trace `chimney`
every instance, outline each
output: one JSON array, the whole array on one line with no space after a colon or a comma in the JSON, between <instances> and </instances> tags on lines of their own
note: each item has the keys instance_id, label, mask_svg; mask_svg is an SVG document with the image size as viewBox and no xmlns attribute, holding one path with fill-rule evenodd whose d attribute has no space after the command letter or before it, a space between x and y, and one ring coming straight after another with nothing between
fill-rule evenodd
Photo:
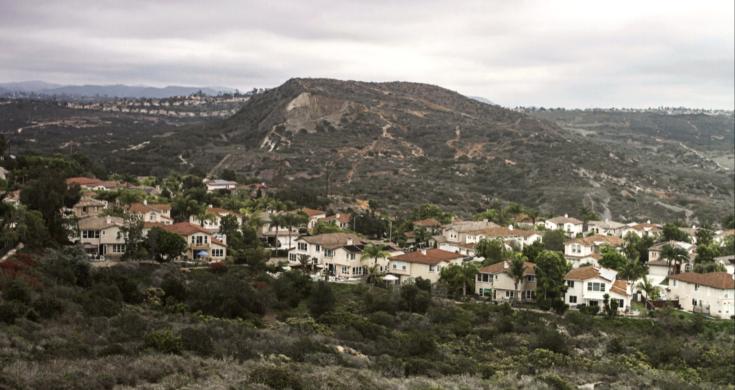
<instances>
[{"instance_id":1,"label":"chimney","mask_svg":"<svg viewBox=\"0 0 735 390\"><path fill-rule=\"evenodd\" d=\"M420 250L422 255L427 255L427 251L426 249L422 249Z\"/></svg>"},{"instance_id":2,"label":"chimney","mask_svg":"<svg viewBox=\"0 0 735 390\"><path fill-rule=\"evenodd\" d=\"M508 229L512 231L514 228L512 224L510 224L509 226L508 224Z\"/></svg>"},{"instance_id":3,"label":"chimney","mask_svg":"<svg viewBox=\"0 0 735 390\"><path fill-rule=\"evenodd\" d=\"M566 212L564 215L564 218L568 218L568 214Z\"/></svg>"},{"instance_id":4,"label":"chimney","mask_svg":"<svg viewBox=\"0 0 735 390\"><path fill-rule=\"evenodd\" d=\"M503 267L504 269L508 269L509 267L509 265L507 261L503 261Z\"/></svg>"},{"instance_id":5,"label":"chimney","mask_svg":"<svg viewBox=\"0 0 735 390\"><path fill-rule=\"evenodd\" d=\"M487 223L490 221L486 218L482 220L482 222Z\"/></svg>"},{"instance_id":6,"label":"chimney","mask_svg":"<svg viewBox=\"0 0 735 390\"><path fill-rule=\"evenodd\" d=\"M347 246L351 246L353 245L353 241L352 238L348 238L347 241Z\"/></svg>"},{"instance_id":7,"label":"chimney","mask_svg":"<svg viewBox=\"0 0 735 390\"><path fill-rule=\"evenodd\" d=\"M143 202L144 205L147 205L148 203L147 199L144 199Z\"/></svg>"},{"instance_id":8,"label":"chimney","mask_svg":"<svg viewBox=\"0 0 735 390\"><path fill-rule=\"evenodd\" d=\"M107 215L105 220L108 225L112 223L111 216Z\"/></svg>"},{"instance_id":9,"label":"chimney","mask_svg":"<svg viewBox=\"0 0 735 390\"><path fill-rule=\"evenodd\" d=\"M647 224L651 224L651 220L650 219L646 221Z\"/></svg>"}]
</instances>

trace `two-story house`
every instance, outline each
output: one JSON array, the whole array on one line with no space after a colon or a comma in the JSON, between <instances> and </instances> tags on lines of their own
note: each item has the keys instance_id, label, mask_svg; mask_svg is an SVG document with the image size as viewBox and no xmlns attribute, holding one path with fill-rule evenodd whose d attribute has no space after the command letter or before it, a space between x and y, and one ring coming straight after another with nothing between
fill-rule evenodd
<instances>
[{"instance_id":1,"label":"two-story house","mask_svg":"<svg viewBox=\"0 0 735 390\"><path fill-rule=\"evenodd\" d=\"M587 230L585 233L589 234L612 235L610 236L623 237L622 233L626 225L622 223L608 220L600 221L589 221L587 225Z\"/></svg>"},{"instance_id":2,"label":"two-story house","mask_svg":"<svg viewBox=\"0 0 735 390\"><path fill-rule=\"evenodd\" d=\"M319 220L327 217L326 212L320 210L308 208L302 208L301 211L306 214L308 218L307 229L310 231L315 227Z\"/></svg>"},{"instance_id":3,"label":"two-story house","mask_svg":"<svg viewBox=\"0 0 735 390\"><path fill-rule=\"evenodd\" d=\"M118 259L124 254L126 247L125 236L121 233L120 228L124 226L124 221L122 218L109 216L92 216L83 218L78 221L78 236L71 237L70 240L82 246L84 250L90 258L97 259L101 258L108 259Z\"/></svg>"},{"instance_id":4,"label":"two-story house","mask_svg":"<svg viewBox=\"0 0 735 390\"><path fill-rule=\"evenodd\" d=\"M567 288L565 295L565 302L572 307L582 304L589 306L598 306L602 307L604 299L604 295L608 294L610 300L616 300L618 307L618 311L626 311L630 306L632 291L632 284L625 280L616 279L617 271L601 267L593 266L585 266L573 269L566 274L565 281Z\"/></svg>"},{"instance_id":5,"label":"two-story house","mask_svg":"<svg viewBox=\"0 0 735 390\"><path fill-rule=\"evenodd\" d=\"M169 225L174 223L170 214L172 205L163 203L149 203L146 199L142 202L132 203L128 208L128 212L140 218L145 223L152 223Z\"/></svg>"},{"instance_id":6,"label":"two-story house","mask_svg":"<svg viewBox=\"0 0 735 390\"><path fill-rule=\"evenodd\" d=\"M598 234L590 236L569 240L565 242L565 249L564 254L567 261L571 263L572 267L575 268L585 264L598 265L598 261L602 258L601 251L602 247L610 247L619 250L623 247L624 241L620 238L616 236L601 235Z\"/></svg>"},{"instance_id":7,"label":"two-story house","mask_svg":"<svg viewBox=\"0 0 735 390\"><path fill-rule=\"evenodd\" d=\"M237 212L217 207L213 207L210 205L205 212L205 219L200 220L199 216L191 215L189 221L191 223L202 227L206 230L212 233L218 233L220 229L222 218L226 216L233 216L236 220L239 228L243 221L242 215Z\"/></svg>"},{"instance_id":8,"label":"two-story house","mask_svg":"<svg viewBox=\"0 0 735 390\"><path fill-rule=\"evenodd\" d=\"M389 273L399 278L400 283L419 278L430 280L432 284L439 280L441 269L451 265L461 265L463 261L464 256L459 254L438 249L423 249L418 251L403 254L390 257L390 263L388 269Z\"/></svg>"},{"instance_id":9,"label":"two-story house","mask_svg":"<svg viewBox=\"0 0 735 390\"><path fill-rule=\"evenodd\" d=\"M566 214L562 217L556 217L546 220L544 223L546 230L562 230L567 236L574 237L578 235L583 233L584 229L583 222L575 218L571 218Z\"/></svg>"},{"instance_id":10,"label":"two-story house","mask_svg":"<svg viewBox=\"0 0 735 390\"><path fill-rule=\"evenodd\" d=\"M229 190L229 191L237 189L237 182L233 181L224 180L218 179L205 179L204 183L207 189L207 192L213 192L221 190Z\"/></svg>"},{"instance_id":11,"label":"two-story house","mask_svg":"<svg viewBox=\"0 0 735 390\"><path fill-rule=\"evenodd\" d=\"M88 196L82 196L80 200L72 208L72 214L78 218L84 218L92 216L97 216L103 213L103 212L108 206L108 201L98 200Z\"/></svg>"},{"instance_id":12,"label":"two-story house","mask_svg":"<svg viewBox=\"0 0 735 390\"><path fill-rule=\"evenodd\" d=\"M222 235L216 236L200 226L185 222L169 224L146 223L144 229L144 234L147 235L151 228L157 227L161 229L181 236L187 243L187 247L183 256L189 259L213 262L217 262L225 260L227 253L227 249L226 236Z\"/></svg>"},{"instance_id":13,"label":"two-story house","mask_svg":"<svg viewBox=\"0 0 735 390\"><path fill-rule=\"evenodd\" d=\"M627 225L622 231L622 237L625 237L629 234L634 234L640 237L658 237L661 233L662 229L661 225L657 224L652 224L650 220L645 223L632 223Z\"/></svg>"},{"instance_id":14,"label":"two-story house","mask_svg":"<svg viewBox=\"0 0 735 390\"><path fill-rule=\"evenodd\" d=\"M734 276L726 272L716 272L703 274L691 272L687 272L670 276L667 288L669 297L678 300L681 307L685 310L704 314L724 319L731 319L735 314L735 283Z\"/></svg>"},{"instance_id":15,"label":"two-story house","mask_svg":"<svg viewBox=\"0 0 735 390\"><path fill-rule=\"evenodd\" d=\"M334 215L328 216L320 219L317 221L322 221L328 223L332 223L341 229L350 229L352 221L352 217L350 214L342 213L337 213Z\"/></svg>"},{"instance_id":16,"label":"two-story house","mask_svg":"<svg viewBox=\"0 0 735 390\"><path fill-rule=\"evenodd\" d=\"M535 264L530 262L524 262L524 267L523 278L519 281L517 290L516 291L515 281L510 274L511 263L508 261L502 261L497 263L481 268L476 278L475 289L475 293L480 296L489 297L492 301L497 302L513 301L516 294L520 294L515 301L523 302L535 300L536 283L535 268Z\"/></svg>"}]
</instances>

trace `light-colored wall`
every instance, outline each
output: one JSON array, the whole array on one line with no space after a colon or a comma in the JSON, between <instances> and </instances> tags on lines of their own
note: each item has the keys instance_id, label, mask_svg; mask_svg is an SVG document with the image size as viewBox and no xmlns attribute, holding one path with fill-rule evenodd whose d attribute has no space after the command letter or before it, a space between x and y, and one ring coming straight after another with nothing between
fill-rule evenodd
<instances>
[{"instance_id":1,"label":"light-colored wall","mask_svg":"<svg viewBox=\"0 0 735 390\"><path fill-rule=\"evenodd\" d=\"M707 286L697 285L676 280L670 279L669 283L670 289L669 297L673 299L678 299L679 303L684 310L690 311L694 311L694 306L692 300L696 300L698 307L709 307L709 315L724 319L728 319L735 314L735 289L717 289Z\"/></svg>"},{"instance_id":2,"label":"light-colored wall","mask_svg":"<svg viewBox=\"0 0 735 390\"><path fill-rule=\"evenodd\" d=\"M602 306L603 304L605 294L609 294L610 298L617 299L622 299L624 302L624 307L619 308L618 311L623 311L630 307L631 296L621 295L610 290L613 284L613 282L600 278L593 278L582 281L578 280L574 280L574 287L568 287L565 296L565 303L566 303L573 307L583 303L588 305L591 300L598 301L598 305ZM588 291L588 283L605 283L605 291ZM577 300L576 304L570 302L570 296L576 296Z\"/></svg>"}]
</instances>

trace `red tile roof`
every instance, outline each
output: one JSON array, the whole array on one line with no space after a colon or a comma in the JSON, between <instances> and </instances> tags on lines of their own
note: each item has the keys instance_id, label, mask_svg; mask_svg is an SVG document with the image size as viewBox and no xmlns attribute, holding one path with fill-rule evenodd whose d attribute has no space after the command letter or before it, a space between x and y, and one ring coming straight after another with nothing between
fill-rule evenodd
<instances>
[{"instance_id":1,"label":"red tile roof","mask_svg":"<svg viewBox=\"0 0 735 390\"><path fill-rule=\"evenodd\" d=\"M103 181L99 179L87 177L71 177L66 179L66 184L69 185L74 185L74 184L82 186L97 185L98 185L104 182Z\"/></svg>"},{"instance_id":2,"label":"red tile roof","mask_svg":"<svg viewBox=\"0 0 735 390\"><path fill-rule=\"evenodd\" d=\"M620 279L614 281L612 286L610 289L611 292L616 293L620 295L627 296L629 295L627 290L628 286L628 281Z\"/></svg>"},{"instance_id":3,"label":"red tile roof","mask_svg":"<svg viewBox=\"0 0 735 390\"><path fill-rule=\"evenodd\" d=\"M151 203L150 204L138 203L132 203L129 207L129 211L135 213L144 213L152 211L162 212L167 211L171 209L171 205L162 203L155 204Z\"/></svg>"},{"instance_id":4,"label":"red tile roof","mask_svg":"<svg viewBox=\"0 0 735 390\"><path fill-rule=\"evenodd\" d=\"M463 258L464 256L451 252L438 249L430 249L425 251L419 251L411 252L396 256L391 257L390 260L431 265L435 265L440 263Z\"/></svg>"},{"instance_id":5,"label":"red tile roof","mask_svg":"<svg viewBox=\"0 0 735 390\"><path fill-rule=\"evenodd\" d=\"M598 234L590 236L571 240L567 243L573 243L591 246L591 245L595 245L600 242L615 247L624 245L624 241L618 237Z\"/></svg>"},{"instance_id":6,"label":"red tile roof","mask_svg":"<svg viewBox=\"0 0 735 390\"><path fill-rule=\"evenodd\" d=\"M732 275L726 272L698 273L690 272L678 274L669 276L669 279L673 279L692 284L697 284L718 289L735 289L735 280Z\"/></svg>"},{"instance_id":7,"label":"red tile roof","mask_svg":"<svg viewBox=\"0 0 735 390\"><path fill-rule=\"evenodd\" d=\"M312 218L319 215L326 215L326 213L324 211L315 209L306 208L302 208L301 212L302 211L310 218Z\"/></svg>"},{"instance_id":8,"label":"red tile roof","mask_svg":"<svg viewBox=\"0 0 735 390\"><path fill-rule=\"evenodd\" d=\"M581 267L573 269L566 274L565 279L570 280L585 280L601 276L598 268L593 266L584 266L586 267Z\"/></svg>"},{"instance_id":9,"label":"red tile roof","mask_svg":"<svg viewBox=\"0 0 735 390\"><path fill-rule=\"evenodd\" d=\"M210 235L211 233L199 226L186 222L182 222L171 225L165 225L157 226L162 229L170 232L184 236L188 236L197 233L202 233Z\"/></svg>"}]
</instances>

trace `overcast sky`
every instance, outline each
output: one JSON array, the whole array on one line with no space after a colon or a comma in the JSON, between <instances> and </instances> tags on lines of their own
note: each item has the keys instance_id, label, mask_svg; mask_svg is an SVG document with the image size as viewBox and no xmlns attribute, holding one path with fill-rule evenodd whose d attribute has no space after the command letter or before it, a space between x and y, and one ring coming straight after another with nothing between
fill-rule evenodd
<instances>
[{"instance_id":1,"label":"overcast sky","mask_svg":"<svg viewBox=\"0 0 735 390\"><path fill-rule=\"evenodd\" d=\"M693 1L489 1L347 0L189 1L70 1L0 0L0 81L41 80L62 83L228 86L243 89L277 86L291 77L322 77L374 81L414 81L440 85L467 95L482 96L505 106L528 105L579 107L643 107L665 105L732 109L735 103L734 0Z\"/></svg>"}]
</instances>

